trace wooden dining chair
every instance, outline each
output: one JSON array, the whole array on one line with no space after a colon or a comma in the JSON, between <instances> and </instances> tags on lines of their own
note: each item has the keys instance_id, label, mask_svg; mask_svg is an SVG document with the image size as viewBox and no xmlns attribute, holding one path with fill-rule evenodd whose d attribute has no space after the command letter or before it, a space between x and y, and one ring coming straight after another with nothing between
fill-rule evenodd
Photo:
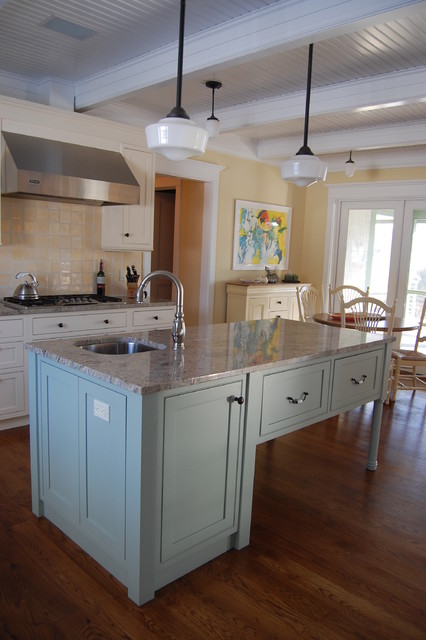
<instances>
[{"instance_id":1,"label":"wooden dining chair","mask_svg":"<svg viewBox=\"0 0 426 640\"><path fill-rule=\"evenodd\" d=\"M301 287L296 287L296 291L300 320L304 322L313 322L313 315L320 309L318 309L321 305L321 295L319 290L315 287L311 285L305 285Z\"/></svg>"},{"instance_id":2,"label":"wooden dining chair","mask_svg":"<svg viewBox=\"0 0 426 640\"><path fill-rule=\"evenodd\" d=\"M344 327L350 323L350 327L362 331L374 333L378 331L385 331L388 335L392 334L396 307L396 299L391 307L377 298L362 296L341 304L341 326ZM383 322L385 319L387 323L387 328L383 330Z\"/></svg>"},{"instance_id":3,"label":"wooden dining chair","mask_svg":"<svg viewBox=\"0 0 426 640\"><path fill-rule=\"evenodd\" d=\"M343 302L348 302L353 299L357 297L364 296L369 296L369 286L365 291L355 286L349 285L342 285L332 289L331 283L329 285L328 313L332 313L332 311L339 312L341 311L341 306ZM335 308L333 308L333 295L337 304Z\"/></svg>"},{"instance_id":4,"label":"wooden dining chair","mask_svg":"<svg viewBox=\"0 0 426 640\"><path fill-rule=\"evenodd\" d=\"M426 391L426 374L417 370L420 368L426 368L426 354L421 352L419 348L421 344L426 342L426 330L425 326L426 304L426 298L425 298L421 314L415 342L413 350L400 349L392 352L393 370L393 377L391 393L391 400L396 401L397 390L410 390L414 391L422 389Z\"/></svg>"},{"instance_id":5,"label":"wooden dining chair","mask_svg":"<svg viewBox=\"0 0 426 640\"><path fill-rule=\"evenodd\" d=\"M350 322L351 328L366 332L374 333L383 331L388 335L392 335L395 316L396 306L396 299L391 307L378 299L366 296L362 296L341 304L342 327L348 326L346 321ZM394 379L394 362L392 357L389 370L387 391L385 404L389 404L391 396L393 379ZM385 319L388 327L384 330L383 323Z\"/></svg>"}]
</instances>

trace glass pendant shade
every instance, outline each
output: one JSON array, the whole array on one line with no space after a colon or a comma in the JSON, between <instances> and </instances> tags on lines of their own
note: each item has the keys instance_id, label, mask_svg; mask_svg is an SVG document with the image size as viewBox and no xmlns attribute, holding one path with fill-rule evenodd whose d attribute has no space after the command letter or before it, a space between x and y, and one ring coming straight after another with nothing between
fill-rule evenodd
<instances>
[{"instance_id":1,"label":"glass pendant shade","mask_svg":"<svg viewBox=\"0 0 426 640\"><path fill-rule=\"evenodd\" d=\"M316 182L325 180L327 173L327 164L319 160L320 159L312 154L297 154L281 164L281 177L285 180L290 181L300 187L307 187Z\"/></svg>"},{"instance_id":2,"label":"glass pendant shade","mask_svg":"<svg viewBox=\"0 0 426 640\"><path fill-rule=\"evenodd\" d=\"M180 13L178 59L176 90L176 105L165 118L156 123L149 125L145 128L146 140L148 149L161 153L168 159L178 161L202 154L205 152L209 136L207 131L192 121L181 106L183 63L184 29L186 1L180 0Z\"/></svg>"},{"instance_id":3,"label":"glass pendant shade","mask_svg":"<svg viewBox=\"0 0 426 640\"><path fill-rule=\"evenodd\" d=\"M180 117L165 117L158 122L147 126L145 130L147 145L149 149L160 153L171 160L183 160L191 157L200 155L205 152L209 136L208 132L191 120Z\"/></svg>"},{"instance_id":4,"label":"glass pendant shade","mask_svg":"<svg viewBox=\"0 0 426 640\"><path fill-rule=\"evenodd\" d=\"M209 135L209 138L213 139L217 137L219 133L220 127L220 121L215 117L209 117L206 122L206 128Z\"/></svg>"},{"instance_id":5,"label":"glass pendant shade","mask_svg":"<svg viewBox=\"0 0 426 640\"><path fill-rule=\"evenodd\" d=\"M306 101L303 145L295 155L281 164L281 175L283 179L291 182L300 187L306 187L316 182L325 180L327 173L327 164L314 155L308 145L308 139L309 117L312 69L313 49L313 44L309 44L309 50Z\"/></svg>"},{"instance_id":6,"label":"glass pendant shade","mask_svg":"<svg viewBox=\"0 0 426 640\"><path fill-rule=\"evenodd\" d=\"M350 155L349 158L345 163L345 172L346 176L351 178L354 175L356 167L355 168L355 163L352 159L352 151L350 151Z\"/></svg>"}]
</instances>

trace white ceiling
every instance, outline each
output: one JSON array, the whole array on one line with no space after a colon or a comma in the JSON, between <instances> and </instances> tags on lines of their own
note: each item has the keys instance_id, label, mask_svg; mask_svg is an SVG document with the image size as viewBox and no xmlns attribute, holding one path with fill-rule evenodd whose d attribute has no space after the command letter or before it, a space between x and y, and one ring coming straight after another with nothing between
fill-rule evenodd
<instances>
[{"instance_id":1,"label":"white ceiling","mask_svg":"<svg viewBox=\"0 0 426 640\"><path fill-rule=\"evenodd\" d=\"M211 91L205 87L206 80L218 80L224 84L215 97L215 114L221 121L221 134L208 148L277 164L295 153L302 146L309 42L314 42L309 147L329 163L330 170L342 168L351 148L358 167L408 166L426 165L426 0L213 0L186 0L186 13L182 104L192 119L202 124L211 112ZM0 0L0 94L70 108L142 127L166 115L175 104L179 0ZM85 40L47 29L45 23L55 17L95 32Z\"/></svg>"}]
</instances>

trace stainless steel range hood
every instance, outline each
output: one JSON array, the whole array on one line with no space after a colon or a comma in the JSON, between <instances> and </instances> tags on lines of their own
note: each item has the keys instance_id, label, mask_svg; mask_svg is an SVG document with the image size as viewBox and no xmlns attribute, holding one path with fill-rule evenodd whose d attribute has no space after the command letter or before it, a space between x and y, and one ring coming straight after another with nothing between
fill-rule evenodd
<instances>
[{"instance_id":1,"label":"stainless steel range hood","mask_svg":"<svg viewBox=\"0 0 426 640\"><path fill-rule=\"evenodd\" d=\"M2 133L2 196L73 202L101 205L138 204L140 199L140 187L125 160L120 153L7 132Z\"/></svg>"}]
</instances>

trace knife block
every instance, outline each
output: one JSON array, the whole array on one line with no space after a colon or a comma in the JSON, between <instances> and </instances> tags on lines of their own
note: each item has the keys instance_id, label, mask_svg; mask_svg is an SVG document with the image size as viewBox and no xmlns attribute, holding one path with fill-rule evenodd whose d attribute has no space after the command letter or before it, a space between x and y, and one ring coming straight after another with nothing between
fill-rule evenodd
<instances>
[{"instance_id":1,"label":"knife block","mask_svg":"<svg viewBox=\"0 0 426 640\"><path fill-rule=\"evenodd\" d=\"M139 285L135 282L136 283L127 283L127 298L132 298L134 299Z\"/></svg>"}]
</instances>

